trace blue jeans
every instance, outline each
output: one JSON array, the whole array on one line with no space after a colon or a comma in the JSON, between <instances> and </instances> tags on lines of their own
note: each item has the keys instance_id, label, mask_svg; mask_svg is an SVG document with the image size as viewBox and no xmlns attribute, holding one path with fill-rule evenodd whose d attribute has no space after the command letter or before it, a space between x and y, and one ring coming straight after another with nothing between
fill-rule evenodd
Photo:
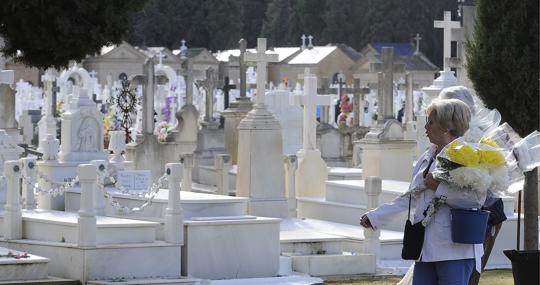
<instances>
[{"instance_id":1,"label":"blue jeans","mask_svg":"<svg viewBox=\"0 0 540 285\"><path fill-rule=\"evenodd\" d=\"M474 259L463 259L459 260L453 260L434 262L416 262L415 265L413 279L413 285L467 285L471 274L474 268L475 263Z\"/></svg>"}]
</instances>

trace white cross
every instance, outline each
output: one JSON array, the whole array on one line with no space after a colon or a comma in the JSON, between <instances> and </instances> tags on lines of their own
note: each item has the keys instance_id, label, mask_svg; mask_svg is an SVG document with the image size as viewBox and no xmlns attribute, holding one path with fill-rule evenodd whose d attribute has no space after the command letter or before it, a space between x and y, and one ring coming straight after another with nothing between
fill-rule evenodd
<instances>
[{"instance_id":1,"label":"white cross","mask_svg":"<svg viewBox=\"0 0 540 285\"><path fill-rule=\"evenodd\" d=\"M413 38L416 42L416 47L415 54L418 54L419 52L420 40L422 39L418 33L417 33L415 37Z\"/></svg>"},{"instance_id":2,"label":"white cross","mask_svg":"<svg viewBox=\"0 0 540 285\"><path fill-rule=\"evenodd\" d=\"M162 61L164 57L166 57L162 52L161 50L158 54L159 55L155 55L159 58L159 64L157 65L162 65Z\"/></svg>"},{"instance_id":3,"label":"white cross","mask_svg":"<svg viewBox=\"0 0 540 285\"><path fill-rule=\"evenodd\" d=\"M256 104L260 107L264 105L265 99L265 88L267 69L267 64L270 62L278 62L278 54L266 54L266 38L258 38L257 49L257 53L245 52L245 61L257 62L257 89Z\"/></svg>"},{"instance_id":4,"label":"white cross","mask_svg":"<svg viewBox=\"0 0 540 285\"><path fill-rule=\"evenodd\" d=\"M443 51L444 59L443 57L444 66L444 70L448 70L449 68L448 64L446 59L451 57L451 29L457 29L461 28L460 22L456 21L451 21L451 11L444 11L444 21L434 21L434 28L440 28L444 29L443 44Z\"/></svg>"},{"instance_id":5,"label":"white cross","mask_svg":"<svg viewBox=\"0 0 540 285\"><path fill-rule=\"evenodd\" d=\"M304 74L304 88L303 95L291 95L290 100L290 105L303 105L304 110L303 121L303 149L316 149L316 109L317 105L327 106L331 105L332 96L317 95L317 79L315 75L309 73L309 68L306 68Z\"/></svg>"},{"instance_id":6,"label":"white cross","mask_svg":"<svg viewBox=\"0 0 540 285\"><path fill-rule=\"evenodd\" d=\"M91 70L93 71L89 72L90 77L92 78L96 78L97 72L95 70Z\"/></svg>"},{"instance_id":7,"label":"white cross","mask_svg":"<svg viewBox=\"0 0 540 285\"><path fill-rule=\"evenodd\" d=\"M312 44L313 37L314 36L310 35L308 37L308 48L313 48L313 42Z\"/></svg>"},{"instance_id":8,"label":"white cross","mask_svg":"<svg viewBox=\"0 0 540 285\"><path fill-rule=\"evenodd\" d=\"M301 48L304 49L306 48L306 37L304 33L301 37L302 43L302 44Z\"/></svg>"},{"instance_id":9,"label":"white cross","mask_svg":"<svg viewBox=\"0 0 540 285\"><path fill-rule=\"evenodd\" d=\"M1 70L0 73L0 84L13 84L14 82L14 71L12 70Z\"/></svg>"}]
</instances>

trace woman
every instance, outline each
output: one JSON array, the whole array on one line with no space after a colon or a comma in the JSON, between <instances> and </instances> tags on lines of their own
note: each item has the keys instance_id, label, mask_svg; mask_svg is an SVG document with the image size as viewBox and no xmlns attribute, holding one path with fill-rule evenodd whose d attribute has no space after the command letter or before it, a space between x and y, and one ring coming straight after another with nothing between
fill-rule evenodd
<instances>
[{"instance_id":1,"label":"woman","mask_svg":"<svg viewBox=\"0 0 540 285\"><path fill-rule=\"evenodd\" d=\"M433 102L427 109L428 119L425 127L427 136L433 145L418 160L413 170L413 177L409 189L417 193L411 196L409 192L397 198L393 201L368 212L361 217L360 224L366 228L370 227L376 229L386 224L408 209L409 197L413 199L412 203L416 208L412 223L421 222L424 217L423 213L432 202L440 199L445 201L436 211L430 223L426 226L422 251L419 259L415 264L413 285L438 284L468 284L469 278L474 268L479 268L480 259L483 253L482 245L460 244L451 241L450 214L450 208L478 208L482 206L485 200L485 194L473 194L446 183L435 180L430 172L435 168L436 161L435 157L446 145L464 134L468 129L471 113L467 105L460 100L448 99Z\"/></svg>"}]
</instances>

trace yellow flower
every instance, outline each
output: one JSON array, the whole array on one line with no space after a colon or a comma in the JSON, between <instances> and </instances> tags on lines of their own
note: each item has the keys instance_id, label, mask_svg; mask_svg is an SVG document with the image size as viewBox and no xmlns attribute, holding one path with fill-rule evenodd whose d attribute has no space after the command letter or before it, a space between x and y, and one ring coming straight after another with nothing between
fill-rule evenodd
<instances>
[{"instance_id":1,"label":"yellow flower","mask_svg":"<svg viewBox=\"0 0 540 285\"><path fill-rule=\"evenodd\" d=\"M447 155L449 160L455 163L468 167L475 166L479 165L479 155L477 150L473 148L466 144L464 144L458 141L454 141L447 147Z\"/></svg>"},{"instance_id":2,"label":"yellow flower","mask_svg":"<svg viewBox=\"0 0 540 285\"><path fill-rule=\"evenodd\" d=\"M481 143L488 145L495 148L499 148L499 147L495 140L488 138L485 137L481 139L480 142Z\"/></svg>"},{"instance_id":3,"label":"yellow flower","mask_svg":"<svg viewBox=\"0 0 540 285\"><path fill-rule=\"evenodd\" d=\"M495 149L483 149L485 150L480 149L479 151L478 149L479 159L480 157L479 163L486 166L490 168L492 167L494 168L499 167L505 165L505 158L503 154L499 151Z\"/></svg>"}]
</instances>

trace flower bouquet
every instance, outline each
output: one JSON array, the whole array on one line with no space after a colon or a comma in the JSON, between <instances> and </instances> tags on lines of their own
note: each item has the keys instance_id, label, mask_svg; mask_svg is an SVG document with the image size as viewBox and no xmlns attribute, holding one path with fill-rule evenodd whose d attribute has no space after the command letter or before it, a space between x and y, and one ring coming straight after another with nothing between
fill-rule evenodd
<instances>
[{"instance_id":1,"label":"flower bouquet","mask_svg":"<svg viewBox=\"0 0 540 285\"><path fill-rule=\"evenodd\" d=\"M170 134L173 129L173 126L169 123L166 121L162 121L158 123L157 123L154 130L154 136L155 134L158 138L158 141L162 143L166 142L169 134Z\"/></svg>"},{"instance_id":2,"label":"flower bouquet","mask_svg":"<svg viewBox=\"0 0 540 285\"><path fill-rule=\"evenodd\" d=\"M455 185L467 191L473 191L481 194L486 192L489 189L495 192L505 191L509 186L508 169L506 163L506 159L503 150L492 140L488 138L484 138L478 143L471 143L467 142L462 138L458 138L446 146L437 156L437 164L435 169L432 174L435 179Z\"/></svg>"}]
</instances>

